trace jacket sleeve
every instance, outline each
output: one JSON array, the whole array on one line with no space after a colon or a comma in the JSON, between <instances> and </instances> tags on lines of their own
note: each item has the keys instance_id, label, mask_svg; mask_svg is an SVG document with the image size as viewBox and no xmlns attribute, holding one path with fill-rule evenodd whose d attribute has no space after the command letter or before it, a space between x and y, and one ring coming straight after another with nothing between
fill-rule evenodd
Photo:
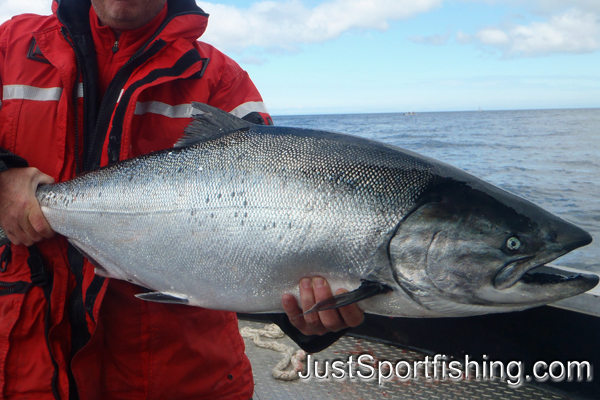
<instances>
[{"instance_id":1,"label":"jacket sleeve","mask_svg":"<svg viewBox=\"0 0 600 400\"><path fill-rule=\"evenodd\" d=\"M246 71L241 68L236 62L210 45L202 42L198 42L199 50L201 54L210 58L209 68L207 71L208 78L211 82L211 93L207 103L212 106L219 108L247 121L257 124L272 125L273 123L267 109L259 92Z\"/></svg>"},{"instance_id":2,"label":"jacket sleeve","mask_svg":"<svg viewBox=\"0 0 600 400\"><path fill-rule=\"evenodd\" d=\"M0 147L0 173L10 168L21 167L27 167L28 165L26 160ZM7 24L5 23L0 26L0 113L2 109L2 102L3 84L2 73L4 69L4 64L6 51L5 44L5 38L4 36Z\"/></svg>"},{"instance_id":3,"label":"jacket sleeve","mask_svg":"<svg viewBox=\"0 0 600 400\"><path fill-rule=\"evenodd\" d=\"M0 172L6 171L6 170L11 168L28 167L28 164L26 160L0 147Z\"/></svg>"}]
</instances>

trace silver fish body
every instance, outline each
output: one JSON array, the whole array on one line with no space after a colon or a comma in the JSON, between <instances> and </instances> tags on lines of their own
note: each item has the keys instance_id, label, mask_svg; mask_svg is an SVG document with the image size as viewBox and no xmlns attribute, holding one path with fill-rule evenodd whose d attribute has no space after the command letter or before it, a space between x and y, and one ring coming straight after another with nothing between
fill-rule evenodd
<instances>
[{"instance_id":1,"label":"silver fish body","mask_svg":"<svg viewBox=\"0 0 600 400\"><path fill-rule=\"evenodd\" d=\"M389 145L341 134L281 127L246 125L205 105L195 105L206 113L196 118L205 124L191 129L190 137L174 148L124 161L60 184L41 186L36 193L44 214L54 230L63 235L95 263L103 275L124 280L179 298L191 305L243 312L281 312L281 296L286 293L298 294L297 285L302 277L323 276L335 288L357 289L363 282L378 282L391 290L387 293L377 295L359 302L364 311L383 315L419 317L469 315L522 309L562 299L588 290L597 283L597 278L588 276L539 280L530 270L591 241L589 234L532 204L444 163Z\"/></svg>"}]
</instances>

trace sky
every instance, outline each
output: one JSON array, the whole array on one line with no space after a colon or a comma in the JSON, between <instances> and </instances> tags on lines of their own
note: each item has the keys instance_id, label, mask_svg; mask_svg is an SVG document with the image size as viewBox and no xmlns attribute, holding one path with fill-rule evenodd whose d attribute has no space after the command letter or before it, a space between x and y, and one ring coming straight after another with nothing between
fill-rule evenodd
<instances>
[{"instance_id":1,"label":"sky","mask_svg":"<svg viewBox=\"0 0 600 400\"><path fill-rule=\"evenodd\" d=\"M249 73L273 115L449 111L569 108L600 108L600 0L281 0L257 1L196 1L210 16L207 31L200 39L214 45L235 60ZM0 0L0 22L23 12L49 13L51 0Z\"/></svg>"}]
</instances>

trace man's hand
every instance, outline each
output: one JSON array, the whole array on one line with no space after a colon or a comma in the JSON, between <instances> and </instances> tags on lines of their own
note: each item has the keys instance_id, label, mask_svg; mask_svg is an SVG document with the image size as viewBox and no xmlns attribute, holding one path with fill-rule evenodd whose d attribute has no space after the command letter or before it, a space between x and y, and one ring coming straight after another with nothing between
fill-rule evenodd
<instances>
[{"instance_id":1,"label":"man's hand","mask_svg":"<svg viewBox=\"0 0 600 400\"><path fill-rule=\"evenodd\" d=\"M22 244L29 246L46 238L51 238L55 234L43 215L35 194L38 184L49 184L55 182L52 177L41 172L36 168L14 168L0 173L0 225L11 242L16 245Z\"/></svg>"},{"instance_id":2,"label":"man's hand","mask_svg":"<svg viewBox=\"0 0 600 400\"><path fill-rule=\"evenodd\" d=\"M320 301L333 296L331 289L327 281L321 277L316 277L312 278L305 278L300 281L300 300L302 311L298 306L296 299L292 294L285 294L282 299L283 307L291 322L299 331L305 335L322 335L328 332L333 332L350 327L355 327L361 324L364 318L364 312L355 304L351 304L340 308L317 312L298 317L299 315L308 310L315 304ZM340 288L335 294L340 294L348 291Z\"/></svg>"}]
</instances>

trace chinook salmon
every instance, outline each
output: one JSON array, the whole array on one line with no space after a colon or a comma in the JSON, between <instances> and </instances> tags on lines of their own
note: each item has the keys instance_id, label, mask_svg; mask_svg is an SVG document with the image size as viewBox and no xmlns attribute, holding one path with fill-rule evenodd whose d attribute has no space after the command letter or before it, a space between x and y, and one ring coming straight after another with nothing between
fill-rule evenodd
<instances>
[{"instance_id":1,"label":"chinook salmon","mask_svg":"<svg viewBox=\"0 0 600 400\"><path fill-rule=\"evenodd\" d=\"M328 280L333 290L343 287L352 291L316 304L315 311L357 302L365 312L389 316L423 317L460 316L520 310L564 299L585 292L599 283L596 275L567 276L536 272L536 268L592 241L590 234L525 200L444 163L391 145L338 133L271 126L256 126L205 104L193 104L198 114L174 148L130 159L62 183L38 187L37 198L52 229L65 236L97 266L96 273L148 287L154 292L138 294L138 298L242 312L282 312L281 298L284 293L298 294L298 282L302 277L321 276Z\"/></svg>"}]
</instances>

